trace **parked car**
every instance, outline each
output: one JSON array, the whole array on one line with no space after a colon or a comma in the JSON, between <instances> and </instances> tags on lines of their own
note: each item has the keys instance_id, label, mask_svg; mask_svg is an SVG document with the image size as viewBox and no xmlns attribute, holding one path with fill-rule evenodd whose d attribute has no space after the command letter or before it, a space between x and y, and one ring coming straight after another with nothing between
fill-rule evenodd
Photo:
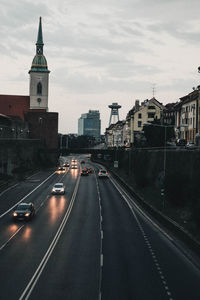
<instances>
[{"instance_id":1,"label":"parked car","mask_svg":"<svg viewBox=\"0 0 200 300\"><path fill-rule=\"evenodd\" d=\"M169 140L166 144L166 148L167 147L175 148L176 147L176 143L174 142L169 142Z\"/></svg>"},{"instance_id":2,"label":"parked car","mask_svg":"<svg viewBox=\"0 0 200 300\"><path fill-rule=\"evenodd\" d=\"M108 178L108 172L105 170L101 169L100 171L99 169L98 176L100 178Z\"/></svg>"},{"instance_id":3,"label":"parked car","mask_svg":"<svg viewBox=\"0 0 200 300\"><path fill-rule=\"evenodd\" d=\"M176 141L176 145L179 146L185 146L186 144L186 140L184 139L179 139Z\"/></svg>"},{"instance_id":4,"label":"parked car","mask_svg":"<svg viewBox=\"0 0 200 300\"><path fill-rule=\"evenodd\" d=\"M81 160L81 164L84 164L86 162L83 160Z\"/></svg>"},{"instance_id":5,"label":"parked car","mask_svg":"<svg viewBox=\"0 0 200 300\"><path fill-rule=\"evenodd\" d=\"M186 144L186 148L189 149L195 149L196 147L197 146L193 143L195 142L190 141Z\"/></svg>"},{"instance_id":6,"label":"parked car","mask_svg":"<svg viewBox=\"0 0 200 300\"><path fill-rule=\"evenodd\" d=\"M63 183L58 183L54 184L54 185L52 189L52 194L57 195L66 193L65 192L65 187Z\"/></svg>"},{"instance_id":7,"label":"parked car","mask_svg":"<svg viewBox=\"0 0 200 300\"><path fill-rule=\"evenodd\" d=\"M35 214L35 208L33 203L20 203L15 210L14 210L12 215L13 219L22 220L30 220Z\"/></svg>"}]
</instances>

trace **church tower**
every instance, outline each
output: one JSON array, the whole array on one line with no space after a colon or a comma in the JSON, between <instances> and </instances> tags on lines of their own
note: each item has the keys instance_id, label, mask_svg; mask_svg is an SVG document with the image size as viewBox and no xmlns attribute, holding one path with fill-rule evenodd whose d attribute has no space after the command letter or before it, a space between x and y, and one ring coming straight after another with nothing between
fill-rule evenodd
<instances>
[{"instance_id":1,"label":"church tower","mask_svg":"<svg viewBox=\"0 0 200 300\"><path fill-rule=\"evenodd\" d=\"M29 91L30 99L30 109L37 110L48 111L48 91L49 75L50 71L48 70L47 61L44 55L43 54L43 45L44 47L42 32L42 23L41 16L39 20L39 24L38 35L36 45L36 54L32 62L32 64L31 68L29 72L30 76L30 87Z\"/></svg>"}]
</instances>

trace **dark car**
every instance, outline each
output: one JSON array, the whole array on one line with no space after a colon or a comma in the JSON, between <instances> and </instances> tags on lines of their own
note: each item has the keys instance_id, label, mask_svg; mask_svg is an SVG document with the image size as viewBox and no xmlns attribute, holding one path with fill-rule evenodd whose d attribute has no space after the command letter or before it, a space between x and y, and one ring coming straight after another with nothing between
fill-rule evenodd
<instances>
[{"instance_id":1,"label":"dark car","mask_svg":"<svg viewBox=\"0 0 200 300\"><path fill-rule=\"evenodd\" d=\"M64 173L65 171L65 167L58 167L58 173Z\"/></svg>"},{"instance_id":2,"label":"dark car","mask_svg":"<svg viewBox=\"0 0 200 300\"><path fill-rule=\"evenodd\" d=\"M93 173L93 169L92 168L88 168L88 173Z\"/></svg>"},{"instance_id":3,"label":"dark car","mask_svg":"<svg viewBox=\"0 0 200 300\"><path fill-rule=\"evenodd\" d=\"M88 176L89 174L88 169L82 169L81 174L81 176Z\"/></svg>"},{"instance_id":4,"label":"dark car","mask_svg":"<svg viewBox=\"0 0 200 300\"><path fill-rule=\"evenodd\" d=\"M81 160L81 164L84 164L86 162L83 160Z\"/></svg>"},{"instance_id":5,"label":"dark car","mask_svg":"<svg viewBox=\"0 0 200 300\"><path fill-rule=\"evenodd\" d=\"M70 169L78 169L77 165L76 164L72 164L70 167Z\"/></svg>"},{"instance_id":6,"label":"dark car","mask_svg":"<svg viewBox=\"0 0 200 300\"><path fill-rule=\"evenodd\" d=\"M33 203L20 203L15 210L14 210L12 215L15 220L17 219L18 220L28 220L32 218L35 214L35 209Z\"/></svg>"},{"instance_id":7,"label":"dark car","mask_svg":"<svg viewBox=\"0 0 200 300\"><path fill-rule=\"evenodd\" d=\"M176 141L176 145L179 146L185 146L186 144L186 140L184 139L179 139Z\"/></svg>"},{"instance_id":8,"label":"dark car","mask_svg":"<svg viewBox=\"0 0 200 300\"><path fill-rule=\"evenodd\" d=\"M69 163L67 162L66 161L63 165L63 167L69 167Z\"/></svg>"}]
</instances>

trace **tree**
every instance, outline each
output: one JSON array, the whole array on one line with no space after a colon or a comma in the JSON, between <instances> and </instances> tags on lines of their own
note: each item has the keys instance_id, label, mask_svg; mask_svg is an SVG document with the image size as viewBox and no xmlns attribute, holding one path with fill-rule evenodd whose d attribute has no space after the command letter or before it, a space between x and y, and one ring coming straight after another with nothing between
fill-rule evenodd
<instances>
[{"instance_id":1,"label":"tree","mask_svg":"<svg viewBox=\"0 0 200 300\"><path fill-rule=\"evenodd\" d=\"M175 137L174 128L174 127L156 124L156 122L154 123L148 123L143 126L144 135L147 141L147 145L153 147L161 147L165 146L167 141L169 141L173 138Z\"/></svg>"}]
</instances>

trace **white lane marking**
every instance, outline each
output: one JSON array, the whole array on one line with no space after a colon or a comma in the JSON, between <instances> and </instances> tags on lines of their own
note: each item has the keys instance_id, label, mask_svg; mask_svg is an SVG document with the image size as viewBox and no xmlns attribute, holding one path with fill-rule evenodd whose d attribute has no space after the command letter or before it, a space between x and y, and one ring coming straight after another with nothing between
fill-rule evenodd
<instances>
[{"instance_id":1,"label":"white lane marking","mask_svg":"<svg viewBox=\"0 0 200 300\"><path fill-rule=\"evenodd\" d=\"M42 171L38 171L40 172L37 172L26 178L27 179L29 179L36 175L40 173Z\"/></svg>"},{"instance_id":2,"label":"white lane marking","mask_svg":"<svg viewBox=\"0 0 200 300\"><path fill-rule=\"evenodd\" d=\"M9 239L0 247L0 251L5 247L16 234L25 226L23 224Z\"/></svg>"},{"instance_id":3,"label":"white lane marking","mask_svg":"<svg viewBox=\"0 0 200 300\"><path fill-rule=\"evenodd\" d=\"M7 214L17 205L24 200L29 196L42 185L50 178L56 173L54 172L35 188L25 196L16 203L9 209L1 215L0 214L0 218L1 218Z\"/></svg>"},{"instance_id":4,"label":"white lane marking","mask_svg":"<svg viewBox=\"0 0 200 300\"><path fill-rule=\"evenodd\" d=\"M103 267L103 254L101 254L101 267Z\"/></svg>"},{"instance_id":5,"label":"white lane marking","mask_svg":"<svg viewBox=\"0 0 200 300\"><path fill-rule=\"evenodd\" d=\"M99 228L101 236L100 243L100 258L99 275L99 299L97 300L101 300L102 298L102 290L101 292L102 286L102 276L103 258L103 237L102 220L103 222L102 214L102 210L101 197L100 193L99 184L97 179L96 172L93 173L95 173L95 177L97 189L97 191L99 202L99 211L100 217Z\"/></svg>"},{"instance_id":6,"label":"white lane marking","mask_svg":"<svg viewBox=\"0 0 200 300\"><path fill-rule=\"evenodd\" d=\"M18 185L20 184L18 183L16 184L12 186L11 186L5 190L0 193L0 197L2 195L9 190L17 186Z\"/></svg>"},{"instance_id":7,"label":"white lane marking","mask_svg":"<svg viewBox=\"0 0 200 300\"><path fill-rule=\"evenodd\" d=\"M20 184L18 183L16 183L16 184L9 187L5 190L0 193L0 197L2 195L9 190L17 186L18 185ZM29 179L35 175L39 174L41 172L36 172L38 173L35 173L29 177L25 178L28 179Z\"/></svg>"},{"instance_id":8,"label":"white lane marking","mask_svg":"<svg viewBox=\"0 0 200 300\"><path fill-rule=\"evenodd\" d=\"M130 197L125 197L125 196L121 191L121 190L123 191L120 186L115 184L114 180L112 179L111 181L118 191L127 204L131 211L135 219L139 229L144 239L144 243L145 243L152 258L152 260L156 269L157 269L157 272L159 275L161 282L162 283L165 290L165 292L169 290L169 286L168 288L166 278L164 282L161 277L161 276L163 273L157 259L155 263L155 261L153 257L153 253L155 257L155 251L152 253L150 249L154 249L153 248L150 243L146 233L135 212L135 211L133 210L137 208L132 207L130 203L129 202L130 200L131 204ZM166 292L167 296L170 296L167 294ZM172 298L169 299L173 300ZM129 198L129 201L128 200Z\"/></svg>"},{"instance_id":9,"label":"white lane marking","mask_svg":"<svg viewBox=\"0 0 200 300\"><path fill-rule=\"evenodd\" d=\"M157 224L143 211L141 209L131 198L122 187L117 184L116 181L114 183L114 179L111 177L110 179L111 181L117 188L119 192L122 196L124 198L126 196L128 198L132 205L134 205L142 215L150 221L154 227L155 227L171 241L173 241L173 239ZM119 189L120 187L121 191Z\"/></svg>"},{"instance_id":10,"label":"white lane marking","mask_svg":"<svg viewBox=\"0 0 200 300\"><path fill-rule=\"evenodd\" d=\"M71 200L68 208L65 214L57 232L56 233L53 240L50 245L43 258L35 272L25 289L21 296L20 296L19 300L26 299L26 300L29 299L30 296L45 267L54 249L57 244L62 233L64 229L69 217L72 210L73 206L75 200L79 185L80 179L80 177L78 177L77 181Z\"/></svg>"}]
</instances>

